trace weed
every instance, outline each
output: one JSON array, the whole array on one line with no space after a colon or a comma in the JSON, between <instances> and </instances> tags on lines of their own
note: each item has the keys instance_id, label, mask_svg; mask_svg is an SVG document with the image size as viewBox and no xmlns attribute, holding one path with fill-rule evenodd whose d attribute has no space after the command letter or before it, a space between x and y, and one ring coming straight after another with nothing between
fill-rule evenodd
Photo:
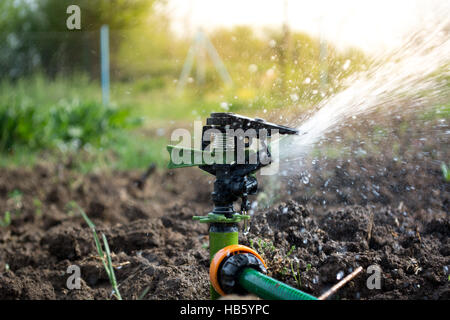
<instances>
[{"instance_id":1,"label":"weed","mask_svg":"<svg viewBox=\"0 0 450 320\"><path fill-rule=\"evenodd\" d=\"M78 204L74 201L69 201L65 206L66 211L68 216L71 217L75 216L76 210L80 210Z\"/></svg>"},{"instance_id":2,"label":"weed","mask_svg":"<svg viewBox=\"0 0 450 320\"><path fill-rule=\"evenodd\" d=\"M8 211L6 211L3 218L1 219L0 217L0 227L6 227L10 225L11 223L11 213Z\"/></svg>"},{"instance_id":3,"label":"weed","mask_svg":"<svg viewBox=\"0 0 450 320\"><path fill-rule=\"evenodd\" d=\"M287 253L286 255L287 257L291 255L296 248L295 245L292 245L290 249Z\"/></svg>"},{"instance_id":4,"label":"weed","mask_svg":"<svg viewBox=\"0 0 450 320\"><path fill-rule=\"evenodd\" d=\"M300 288L301 286L301 280L299 263L297 263L297 270L295 273L294 268L294 261L291 261L291 272L297 284L297 287Z\"/></svg>"},{"instance_id":5,"label":"weed","mask_svg":"<svg viewBox=\"0 0 450 320\"><path fill-rule=\"evenodd\" d=\"M443 176L446 182L450 182L450 171L447 166L444 162L441 163L441 167L443 174Z\"/></svg>"},{"instance_id":6,"label":"weed","mask_svg":"<svg viewBox=\"0 0 450 320\"><path fill-rule=\"evenodd\" d=\"M16 189L14 190L8 194L8 198L15 203L14 204L14 205L16 209L20 209L22 207L22 203L23 193L19 190Z\"/></svg>"},{"instance_id":7,"label":"weed","mask_svg":"<svg viewBox=\"0 0 450 320\"><path fill-rule=\"evenodd\" d=\"M264 241L263 239L257 238L256 240L250 239L249 241L250 247L254 249L254 250L261 251L262 255L263 254L266 252L272 253L275 252L276 248L275 247L271 241ZM255 244L255 240L256 241L258 248L256 248Z\"/></svg>"},{"instance_id":8,"label":"weed","mask_svg":"<svg viewBox=\"0 0 450 320\"><path fill-rule=\"evenodd\" d=\"M35 212L36 216L41 216L42 214L42 202L37 198L33 198L33 204L35 208Z\"/></svg>"},{"instance_id":9,"label":"weed","mask_svg":"<svg viewBox=\"0 0 450 320\"><path fill-rule=\"evenodd\" d=\"M150 286L148 286L142 291L143 292L139 295L138 300L142 300L148 292L150 290Z\"/></svg>"},{"instance_id":10,"label":"weed","mask_svg":"<svg viewBox=\"0 0 450 320\"><path fill-rule=\"evenodd\" d=\"M105 250L103 252L102 246L98 237L94 223L89 219L84 211L78 206L77 207L83 218L93 233L93 235L98 254L102 262L111 284L113 289L113 294L118 300L122 300L118 287L117 281L115 275L111 258L111 254L109 246L107 240L106 235L102 234L103 245Z\"/></svg>"}]
</instances>

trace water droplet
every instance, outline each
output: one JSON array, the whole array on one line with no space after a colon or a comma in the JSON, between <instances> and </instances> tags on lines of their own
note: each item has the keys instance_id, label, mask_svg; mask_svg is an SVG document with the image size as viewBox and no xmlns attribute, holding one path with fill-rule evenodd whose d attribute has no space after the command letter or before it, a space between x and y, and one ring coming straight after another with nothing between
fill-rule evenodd
<instances>
[{"instance_id":1,"label":"water droplet","mask_svg":"<svg viewBox=\"0 0 450 320\"><path fill-rule=\"evenodd\" d=\"M253 73L257 72L258 68L258 66L254 64L250 64L248 69L249 71L249 72Z\"/></svg>"},{"instance_id":2,"label":"water droplet","mask_svg":"<svg viewBox=\"0 0 450 320\"><path fill-rule=\"evenodd\" d=\"M338 281L342 279L344 276L344 271L339 271L336 276L336 278Z\"/></svg>"},{"instance_id":3,"label":"water droplet","mask_svg":"<svg viewBox=\"0 0 450 320\"><path fill-rule=\"evenodd\" d=\"M292 101L292 102L296 102L300 99L299 98L298 94L294 93L295 94L291 94L290 97Z\"/></svg>"},{"instance_id":4,"label":"water droplet","mask_svg":"<svg viewBox=\"0 0 450 320\"><path fill-rule=\"evenodd\" d=\"M247 219L245 220L244 221L243 235L248 235L250 228L249 223L248 225Z\"/></svg>"}]
</instances>

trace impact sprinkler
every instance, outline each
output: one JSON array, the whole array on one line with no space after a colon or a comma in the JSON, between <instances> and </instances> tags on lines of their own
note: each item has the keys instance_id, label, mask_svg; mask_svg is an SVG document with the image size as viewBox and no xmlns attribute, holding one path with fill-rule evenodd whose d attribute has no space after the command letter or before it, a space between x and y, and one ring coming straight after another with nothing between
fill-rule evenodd
<instances>
[{"instance_id":1,"label":"impact sprinkler","mask_svg":"<svg viewBox=\"0 0 450 320\"><path fill-rule=\"evenodd\" d=\"M167 146L170 156L169 168L178 168L196 166L216 177L212 194L214 209L206 216L194 216L194 220L209 224L209 235L211 299L216 299L223 295L234 293L252 293L265 299L302 300L317 300L317 298L285 284L266 275L267 267L260 255L251 248L238 244L239 222L243 221L245 227L250 216L246 214L250 208L249 195L256 194L258 185L255 175L256 171L272 163L271 146L267 141L276 134L285 135L299 134L296 129L270 123L258 118L250 118L230 113L212 113L202 130L201 150L174 146ZM241 204L239 213L234 208L234 204L240 198Z\"/></svg>"}]
</instances>

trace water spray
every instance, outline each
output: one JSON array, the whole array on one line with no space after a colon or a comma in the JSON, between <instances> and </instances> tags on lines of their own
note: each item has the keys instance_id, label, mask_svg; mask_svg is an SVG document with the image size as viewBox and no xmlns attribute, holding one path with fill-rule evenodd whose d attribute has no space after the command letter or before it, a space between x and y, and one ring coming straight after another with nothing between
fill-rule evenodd
<instances>
[{"instance_id":1,"label":"water spray","mask_svg":"<svg viewBox=\"0 0 450 320\"><path fill-rule=\"evenodd\" d=\"M264 299L291 300L317 300L317 298L285 284L266 275L267 271L267 266L259 254L251 248L238 244L239 229L237 224L243 220L245 226L250 217L247 213L251 206L247 196L256 194L258 186L255 174L259 169L272 164L271 145L268 141L275 135L297 135L298 131L289 127L273 124L259 118L250 118L230 113L212 113L207 120L202 132L201 150L174 146L167 146L170 155L169 168L178 168L196 166L216 177L212 194L214 209L206 216L194 216L193 220L209 224L210 279L211 285L210 291L211 299L217 299L222 295L252 293ZM241 205L239 213L234 208L234 203L241 198Z\"/></svg>"}]
</instances>

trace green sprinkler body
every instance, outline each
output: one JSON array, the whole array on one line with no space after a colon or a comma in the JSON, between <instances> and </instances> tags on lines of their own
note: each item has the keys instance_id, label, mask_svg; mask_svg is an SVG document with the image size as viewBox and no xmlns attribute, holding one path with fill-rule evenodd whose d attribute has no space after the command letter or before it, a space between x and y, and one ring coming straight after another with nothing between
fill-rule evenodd
<instances>
[{"instance_id":1,"label":"green sprinkler body","mask_svg":"<svg viewBox=\"0 0 450 320\"><path fill-rule=\"evenodd\" d=\"M196 166L216 177L212 194L214 209L206 216L194 216L194 220L209 224L209 248L212 272L210 272L211 284L211 299L216 299L225 294L251 292L263 298L276 299L315 298L282 283L265 275L266 269L260 256L249 248L238 245L239 228L238 223L242 221L246 222L251 217L246 213L250 208L249 195L256 194L258 186L257 180L254 175L259 169L272 163L269 140L275 133L282 135L298 134L297 130L291 128L270 123L258 118L254 119L230 113L212 113L203 128L201 150L172 146L167 146L170 156L169 168L178 168L192 166ZM232 253L228 252L218 264L213 260L218 252L223 253L224 248L236 248L240 248ZM234 203L241 198L241 206L239 212L235 210ZM178 159L184 159L183 163Z\"/></svg>"}]
</instances>

